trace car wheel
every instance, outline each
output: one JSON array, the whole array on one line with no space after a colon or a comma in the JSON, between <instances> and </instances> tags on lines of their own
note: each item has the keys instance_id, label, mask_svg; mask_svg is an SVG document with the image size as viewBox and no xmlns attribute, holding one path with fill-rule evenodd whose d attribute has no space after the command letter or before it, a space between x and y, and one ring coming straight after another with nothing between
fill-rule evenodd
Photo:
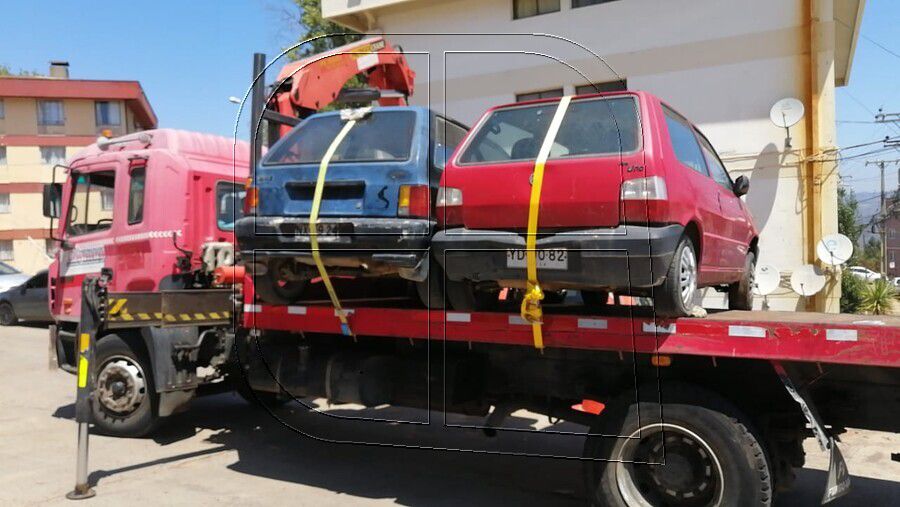
<instances>
[{"instance_id":1,"label":"car wheel","mask_svg":"<svg viewBox=\"0 0 900 507\"><path fill-rule=\"evenodd\" d=\"M12 306L9 302L0 303L0 325L5 326L10 326L15 324L19 321Z\"/></svg>"},{"instance_id":2,"label":"car wheel","mask_svg":"<svg viewBox=\"0 0 900 507\"><path fill-rule=\"evenodd\" d=\"M678 243L664 281L661 285L655 287L653 293L655 310L657 315L665 317L679 317L689 315L696 303L698 283L698 265L694 247L692 241L687 237L683 237Z\"/></svg>"},{"instance_id":3,"label":"car wheel","mask_svg":"<svg viewBox=\"0 0 900 507\"><path fill-rule=\"evenodd\" d=\"M592 505L621 507L638 505L721 506L768 506L772 504L772 481L767 457L759 441L742 417L718 408L708 408L701 403L664 403L641 402L631 404L623 414L604 414L590 433L616 436L591 436L585 443L585 483ZM647 414L665 414L661 420L647 420Z\"/></svg>"},{"instance_id":4,"label":"car wheel","mask_svg":"<svg viewBox=\"0 0 900 507\"><path fill-rule=\"evenodd\" d=\"M444 273L438 263L433 260L429 260L429 269L427 279L415 283L417 295L424 306L429 309L444 309Z\"/></svg>"},{"instance_id":5,"label":"car wheel","mask_svg":"<svg viewBox=\"0 0 900 507\"><path fill-rule=\"evenodd\" d=\"M155 390L151 363L140 341L133 336L127 341L118 335L110 334L98 340L95 351L96 376L95 397L92 407L93 423L99 432L108 435L122 437L138 437L146 435L154 429L158 422L158 395Z\"/></svg>"},{"instance_id":6,"label":"car wheel","mask_svg":"<svg viewBox=\"0 0 900 507\"><path fill-rule=\"evenodd\" d=\"M488 311L497 307L498 301L496 294L489 292L477 290L474 284L468 280L462 281L453 281L445 278L444 282L447 300L453 309L459 311Z\"/></svg>"},{"instance_id":7,"label":"car wheel","mask_svg":"<svg viewBox=\"0 0 900 507\"><path fill-rule=\"evenodd\" d=\"M307 281L303 280L295 281L285 281L275 279L271 270L268 274L253 276L255 292L262 301L272 304L289 304L299 300L307 286Z\"/></svg>"},{"instance_id":8,"label":"car wheel","mask_svg":"<svg viewBox=\"0 0 900 507\"><path fill-rule=\"evenodd\" d=\"M729 286L729 292L728 301L729 309L738 310L752 310L753 302L753 288L755 279L756 259L755 253L751 251L747 255L743 272L740 281Z\"/></svg>"},{"instance_id":9,"label":"car wheel","mask_svg":"<svg viewBox=\"0 0 900 507\"><path fill-rule=\"evenodd\" d=\"M584 305L590 309L602 309L606 307L609 299L609 291L589 291L581 290L581 297Z\"/></svg>"}]
</instances>

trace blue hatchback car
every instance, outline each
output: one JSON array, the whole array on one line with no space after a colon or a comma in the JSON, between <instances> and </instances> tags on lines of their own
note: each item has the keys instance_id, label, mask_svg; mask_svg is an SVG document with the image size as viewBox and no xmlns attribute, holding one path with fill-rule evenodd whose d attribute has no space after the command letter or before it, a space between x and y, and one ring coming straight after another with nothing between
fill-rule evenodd
<instances>
[{"instance_id":1,"label":"blue hatchback car","mask_svg":"<svg viewBox=\"0 0 900 507\"><path fill-rule=\"evenodd\" d=\"M442 300L438 283L428 284L429 258L428 249L435 224L432 206L445 162L466 135L467 127L423 107L405 106L375 108L357 120L338 147L329 164L316 229L322 259L330 275L369 276L398 276L416 283L420 299L430 307L439 307ZM235 231L244 264L253 276L257 294L268 303L287 304L300 298L309 280L318 276L310 249L309 220L319 167L324 154L345 124L346 110L311 115L271 148L257 167L253 184L258 196L258 206L236 222Z\"/></svg>"}]
</instances>

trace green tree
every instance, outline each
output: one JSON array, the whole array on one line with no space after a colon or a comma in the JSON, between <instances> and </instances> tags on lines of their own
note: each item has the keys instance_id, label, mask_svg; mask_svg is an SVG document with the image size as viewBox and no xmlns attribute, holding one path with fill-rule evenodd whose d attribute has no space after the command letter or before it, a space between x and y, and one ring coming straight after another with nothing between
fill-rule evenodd
<instances>
[{"instance_id":1,"label":"green tree","mask_svg":"<svg viewBox=\"0 0 900 507\"><path fill-rule=\"evenodd\" d=\"M870 238L866 243L858 259L859 263L867 268L877 272L881 272L881 267L882 249L881 240L877 238Z\"/></svg>"},{"instance_id":2,"label":"green tree","mask_svg":"<svg viewBox=\"0 0 900 507\"><path fill-rule=\"evenodd\" d=\"M317 39L292 50L288 55L293 60L332 49L359 40L361 34L352 30L327 20L322 17L320 0L293 0L299 12L298 22L300 30L299 42L315 37L326 35L330 36Z\"/></svg>"},{"instance_id":3,"label":"green tree","mask_svg":"<svg viewBox=\"0 0 900 507\"><path fill-rule=\"evenodd\" d=\"M4 64L0 64L0 77L4 76L11 77L9 76L19 77L40 76L43 75L35 71L31 71L25 70L14 71L8 66Z\"/></svg>"},{"instance_id":4,"label":"green tree","mask_svg":"<svg viewBox=\"0 0 900 507\"><path fill-rule=\"evenodd\" d=\"M861 310L863 295L866 288L866 283L858 277L850 273L849 269L843 269L841 276L841 288L840 309L841 313L859 313Z\"/></svg>"},{"instance_id":5,"label":"green tree","mask_svg":"<svg viewBox=\"0 0 900 507\"><path fill-rule=\"evenodd\" d=\"M858 223L858 202L852 189L844 187L838 187L838 232L848 237L856 249L863 226Z\"/></svg>"}]
</instances>

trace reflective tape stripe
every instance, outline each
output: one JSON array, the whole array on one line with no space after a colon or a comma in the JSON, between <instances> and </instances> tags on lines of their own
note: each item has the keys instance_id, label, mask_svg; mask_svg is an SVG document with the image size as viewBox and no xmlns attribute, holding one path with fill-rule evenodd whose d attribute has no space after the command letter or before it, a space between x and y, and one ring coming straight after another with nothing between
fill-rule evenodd
<instances>
[{"instance_id":1,"label":"reflective tape stripe","mask_svg":"<svg viewBox=\"0 0 900 507\"><path fill-rule=\"evenodd\" d=\"M115 300L110 309L109 312L110 315L116 314L120 311L127 301L127 299L123 298L121 299Z\"/></svg>"},{"instance_id":2,"label":"reflective tape stripe","mask_svg":"<svg viewBox=\"0 0 900 507\"><path fill-rule=\"evenodd\" d=\"M78 371L78 388L84 388L87 386L88 370L88 360L84 356L80 356L79 360Z\"/></svg>"},{"instance_id":3,"label":"reflective tape stripe","mask_svg":"<svg viewBox=\"0 0 900 507\"><path fill-rule=\"evenodd\" d=\"M642 322L642 331L646 333L672 334L676 333L676 326L674 323L667 326L659 325L653 322Z\"/></svg>"},{"instance_id":4,"label":"reflective tape stripe","mask_svg":"<svg viewBox=\"0 0 900 507\"><path fill-rule=\"evenodd\" d=\"M467 313L447 312L445 317L447 322L455 322L466 323L471 322L471 314Z\"/></svg>"},{"instance_id":5,"label":"reflective tape stripe","mask_svg":"<svg viewBox=\"0 0 900 507\"><path fill-rule=\"evenodd\" d=\"M857 331L852 329L826 329L826 340L833 341L854 341L854 342L858 340Z\"/></svg>"},{"instance_id":6,"label":"reflective tape stripe","mask_svg":"<svg viewBox=\"0 0 900 507\"><path fill-rule=\"evenodd\" d=\"M511 325L529 325L530 323L519 315L510 315L508 319L508 323Z\"/></svg>"},{"instance_id":7,"label":"reflective tape stripe","mask_svg":"<svg viewBox=\"0 0 900 507\"><path fill-rule=\"evenodd\" d=\"M607 320L603 319L596 319L578 318L578 327L586 329L608 329L608 324Z\"/></svg>"},{"instance_id":8,"label":"reflective tape stripe","mask_svg":"<svg viewBox=\"0 0 900 507\"><path fill-rule=\"evenodd\" d=\"M79 348L79 353L83 353L88 350L90 339L90 335L87 333L81 333L80 337Z\"/></svg>"},{"instance_id":9,"label":"reflective tape stripe","mask_svg":"<svg viewBox=\"0 0 900 507\"><path fill-rule=\"evenodd\" d=\"M259 313L263 310L262 309L261 305L248 304L244 304L244 311L248 313Z\"/></svg>"},{"instance_id":10,"label":"reflective tape stripe","mask_svg":"<svg viewBox=\"0 0 900 507\"><path fill-rule=\"evenodd\" d=\"M299 315L306 315L307 313L307 308L304 306L288 306L288 314Z\"/></svg>"},{"instance_id":11,"label":"reflective tape stripe","mask_svg":"<svg viewBox=\"0 0 900 507\"><path fill-rule=\"evenodd\" d=\"M729 336L737 337L766 338L767 332L765 328L753 326L729 325Z\"/></svg>"}]
</instances>

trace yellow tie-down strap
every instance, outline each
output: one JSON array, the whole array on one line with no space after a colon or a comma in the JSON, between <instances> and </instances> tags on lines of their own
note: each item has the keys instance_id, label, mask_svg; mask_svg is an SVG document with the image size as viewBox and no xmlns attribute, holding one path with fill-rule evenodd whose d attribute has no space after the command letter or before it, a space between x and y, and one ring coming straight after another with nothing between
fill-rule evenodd
<instances>
[{"instance_id":1,"label":"yellow tie-down strap","mask_svg":"<svg viewBox=\"0 0 900 507\"><path fill-rule=\"evenodd\" d=\"M353 336L348 320L347 314L343 308L320 256L317 234L317 226L318 218L328 166L337 149L343 140L356 123L357 119L350 119L342 128L327 150L320 163L309 220L309 232L312 255L320 276L327 291L337 316L340 320L342 333L347 336Z\"/></svg>"},{"instance_id":2,"label":"yellow tie-down strap","mask_svg":"<svg viewBox=\"0 0 900 507\"><path fill-rule=\"evenodd\" d=\"M544 348L542 333L543 314L541 305L544 295L537 278L536 251L536 240L543 176L546 162L549 158L550 152L561 124L571 100L571 96L563 96L551 121L535 162L529 206L526 242L526 263L527 277L526 292L523 299L520 312L522 318L531 323L535 348L540 349Z\"/></svg>"}]
</instances>

